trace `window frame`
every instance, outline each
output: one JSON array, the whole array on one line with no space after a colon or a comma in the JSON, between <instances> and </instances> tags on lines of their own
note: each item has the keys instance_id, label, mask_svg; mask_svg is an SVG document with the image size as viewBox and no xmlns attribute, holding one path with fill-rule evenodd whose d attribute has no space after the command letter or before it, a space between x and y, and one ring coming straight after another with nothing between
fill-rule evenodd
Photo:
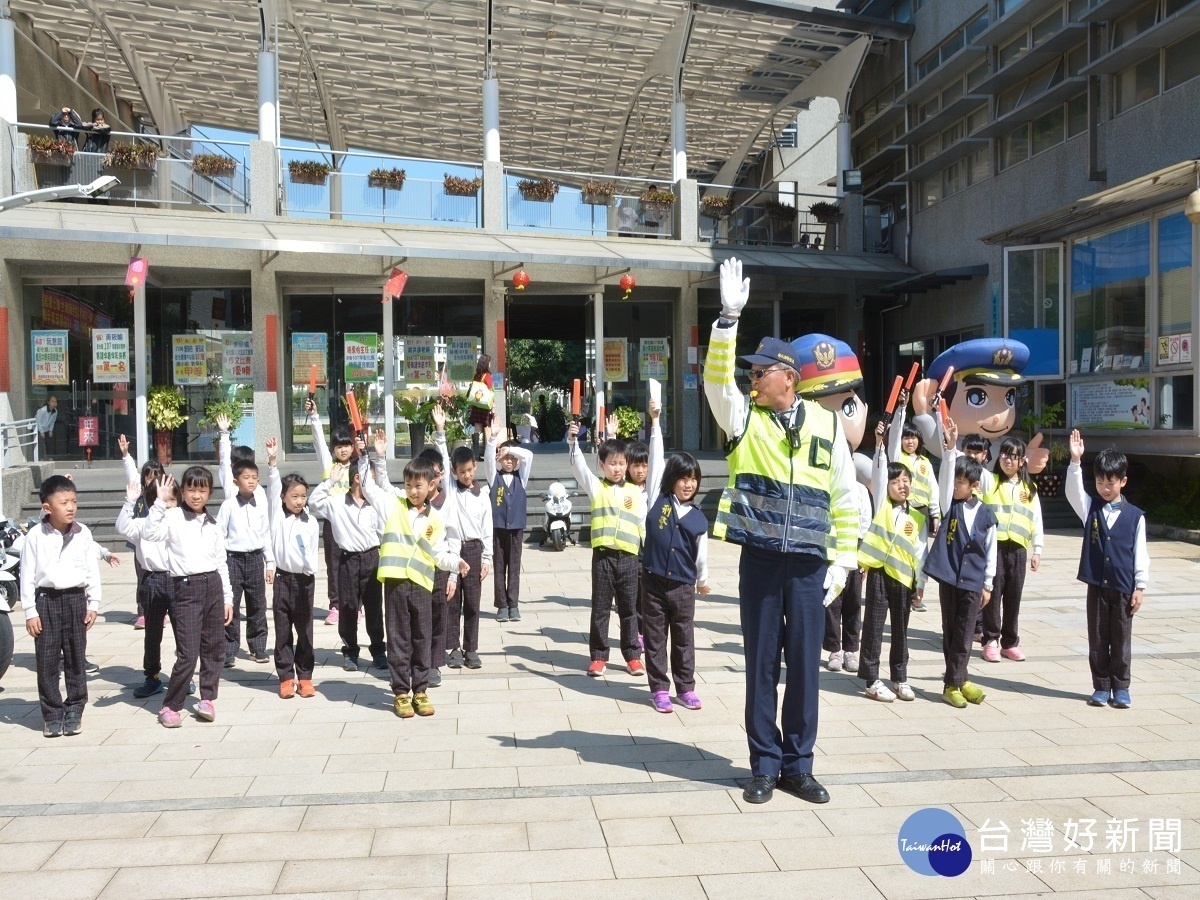
<instances>
[{"instance_id":1,"label":"window frame","mask_svg":"<svg viewBox=\"0 0 1200 900\"><path fill-rule=\"evenodd\" d=\"M1010 334L1010 257L1010 253L1046 250L1057 250L1059 278L1058 283L1058 364L1057 372L1034 376L1029 376L1028 380L1036 382L1064 380L1067 366L1065 317L1067 296L1066 292L1067 274L1064 268L1065 264L1066 242L1059 242L1007 246L1003 248L1003 289L1002 294L1003 334L1007 338Z\"/></svg>"}]
</instances>

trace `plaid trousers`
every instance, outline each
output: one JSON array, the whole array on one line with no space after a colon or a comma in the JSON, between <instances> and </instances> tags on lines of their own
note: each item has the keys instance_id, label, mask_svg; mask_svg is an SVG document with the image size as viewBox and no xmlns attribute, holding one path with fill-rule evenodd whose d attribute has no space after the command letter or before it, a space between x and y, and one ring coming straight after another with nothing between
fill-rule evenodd
<instances>
[{"instance_id":1,"label":"plaid trousers","mask_svg":"<svg viewBox=\"0 0 1200 900\"><path fill-rule=\"evenodd\" d=\"M437 569L434 576L434 587L431 603L431 668L438 669L446 667L448 650L455 649L448 646L449 636L447 625L449 614L447 595L449 572Z\"/></svg>"},{"instance_id":2,"label":"plaid trousers","mask_svg":"<svg viewBox=\"0 0 1200 900\"><path fill-rule=\"evenodd\" d=\"M338 586L338 562L341 551L334 539L330 522L326 518L322 526L322 537L327 578L328 603L329 609L337 609L339 605Z\"/></svg>"},{"instance_id":3,"label":"plaid trousers","mask_svg":"<svg viewBox=\"0 0 1200 900\"><path fill-rule=\"evenodd\" d=\"M170 603L174 588L172 576L167 572L160 572L143 570L144 614L146 619L144 632L143 665L144 674L148 678L158 675L162 669L161 646L164 630L164 620L168 614Z\"/></svg>"},{"instance_id":4,"label":"plaid trousers","mask_svg":"<svg viewBox=\"0 0 1200 900\"><path fill-rule=\"evenodd\" d=\"M176 659L162 706L177 711L181 710L198 661L200 665L200 699L212 701L217 698L220 675L225 657L224 607L222 584L216 571L172 578L172 592L169 610L176 643Z\"/></svg>"},{"instance_id":5,"label":"plaid trousers","mask_svg":"<svg viewBox=\"0 0 1200 900\"><path fill-rule=\"evenodd\" d=\"M825 625L823 647L826 652L841 651L854 653L858 652L861 623L861 604L862 578L861 571L856 568L850 571L844 589L825 611Z\"/></svg>"},{"instance_id":6,"label":"plaid trousers","mask_svg":"<svg viewBox=\"0 0 1200 900\"><path fill-rule=\"evenodd\" d=\"M388 579L384 584L384 597L389 667L393 692L396 696L425 692L428 687L428 677L432 645L432 592L408 580Z\"/></svg>"},{"instance_id":7,"label":"plaid trousers","mask_svg":"<svg viewBox=\"0 0 1200 900\"><path fill-rule=\"evenodd\" d=\"M248 650L260 656L265 656L268 637L266 592L265 587L265 558L262 550L247 552L227 551L228 568L234 606L234 618L225 628L227 645L226 656L236 655L240 645L242 611L241 610L242 595L245 594L246 612L246 637Z\"/></svg>"},{"instance_id":8,"label":"plaid trousers","mask_svg":"<svg viewBox=\"0 0 1200 900\"><path fill-rule=\"evenodd\" d=\"M1013 541L997 541L997 561L992 598L988 605L982 609L984 641L999 640L1002 648L1010 648L1019 645L1018 620L1019 610L1027 568L1027 550Z\"/></svg>"},{"instance_id":9,"label":"plaid trousers","mask_svg":"<svg viewBox=\"0 0 1200 900\"><path fill-rule=\"evenodd\" d=\"M607 548L594 548L591 566L592 586L589 646L591 659L608 661L609 655L609 627L612 603L615 595L620 625L620 639L622 654L627 661L639 658L641 653L637 640L638 632L638 617L637 613L639 560L635 555Z\"/></svg>"},{"instance_id":10,"label":"plaid trousers","mask_svg":"<svg viewBox=\"0 0 1200 900\"><path fill-rule=\"evenodd\" d=\"M1131 595L1114 590L1087 585L1086 610L1089 647L1089 660L1094 690L1128 690L1131 678L1132 615L1130 611Z\"/></svg>"},{"instance_id":11,"label":"plaid trousers","mask_svg":"<svg viewBox=\"0 0 1200 900\"><path fill-rule=\"evenodd\" d=\"M338 563L339 635L344 645L342 651L344 656L357 659L360 651L358 640L358 609L364 609L367 633L369 641L369 652L372 658L382 655L386 649L382 605L382 586L376 576L379 560L379 548L372 548L365 551L355 552L340 550Z\"/></svg>"},{"instance_id":12,"label":"plaid trousers","mask_svg":"<svg viewBox=\"0 0 1200 900\"><path fill-rule=\"evenodd\" d=\"M649 687L652 692L669 690L667 667L667 649L668 631L670 636L670 661L677 694L695 690L695 655L694 638L695 588L693 584L674 581L642 569L642 582L645 592L641 609L641 625L643 629Z\"/></svg>"},{"instance_id":13,"label":"plaid trousers","mask_svg":"<svg viewBox=\"0 0 1200 900\"><path fill-rule=\"evenodd\" d=\"M944 687L960 688L967 680L967 672L973 638L973 629L982 601L981 594L958 588L953 585L939 583L939 603L941 608L943 651L946 667L944 677Z\"/></svg>"},{"instance_id":14,"label":"plaid trousers","mask_svg":"<svg viewBox=\"0 0 1200 900\"><path fill-rule=\"evenodd\" d=\"M903 585L884 573L881 569L868 569L866 597L858 675L869 684L878 679L884 623L891 612L891 629L889 659L891 680L895 682L907 682L907 666L908 660L907 631L914 589Z\"/></svg>"},{"instance_id":15,"label":"plaid trousers","mask_svg":"<svg viewBox=\"0 0 1200 900\"><path fill-rule=\"evenodd\" d=\"M34 639L39 699L43 718L46 723L62 723L67 716L81 717L89 697L84 666L87 631L85 621L87 602L83 587L63 589L39 588L36 593L36 604L43 631ZM67 693L65 704L59 686L60 673L64 674Z\"/></svg>"},{"instance_id":16,"label":"plaid trousers","mask_svg":"<svg viewBox=\"0 0 1200 900\"><path fill-rule=\"evenodd\" d=\"M315 662L313 643L313 612L315 589L315 576L277 570L274 581L273 615L275 628L275 662L277 674L282 682L294 679L311 680Z\"/></svg>"},{"instance_id":17,"label":"plaid trousers","mask_svg":"<svg viewBox=\"0 0 1200 900\"><path fill-rule=\"evenodd\" d=\"M462 542L460 556L471 568L465 577L460 576L455 594L448 604L445 626L446 636L445 645L448 650L460 648L467 652L477 652L481 598L481 581L480 577L483 541L476 539Z\"/></svg>"},{"instance_id":18,"label":"plaid trousers","mask_svg":"<svg viewBox=\"0 0 1200 900\"><path fill-rule=\"evenodd\" d=\"M514 609L518 607L519 597L521 560L523 547L524 533L523 529L498 529L493 529L493 557L494 605L497 609L504 608Z\"/></svg>"}]
</instances>

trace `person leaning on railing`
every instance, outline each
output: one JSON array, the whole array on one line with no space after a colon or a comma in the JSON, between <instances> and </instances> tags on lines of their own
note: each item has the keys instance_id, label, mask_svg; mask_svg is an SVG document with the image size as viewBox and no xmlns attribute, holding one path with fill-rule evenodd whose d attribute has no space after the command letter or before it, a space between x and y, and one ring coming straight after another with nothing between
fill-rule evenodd
<instances>
[{"instance_id":1,"label":"person leaning on railing","mask_svg":"<svg viewBox=\"0 0 1200 900\"><path fill-rule=\"evenodd\" d=\"M85 128L84 124L78 113L68 106L64 106L51 117L49 125L54 129L58 137L78 142L79 132Z\"/></svg>"},{"instance_id":2,"label":"person leaning on railing","mask_svg":"<svg viewBox=\"0 0 1200 900\"><path fill-rule=\"evenodd\" d=\"M92 110L90 123L83 124L83 128L89 132L83 150L90 153L107 153L111 131L111 126L107 123L103 112L99 107Z\"/></svg>"}]
</instances>

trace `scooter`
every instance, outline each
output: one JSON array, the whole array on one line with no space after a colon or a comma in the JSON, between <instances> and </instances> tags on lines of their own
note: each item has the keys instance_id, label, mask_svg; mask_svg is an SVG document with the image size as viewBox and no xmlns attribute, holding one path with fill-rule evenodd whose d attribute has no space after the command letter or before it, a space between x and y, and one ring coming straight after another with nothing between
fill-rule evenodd
<instances>
[{"instance_id":1,"label":"scooter","mask_svg":"<svg viewBox=\"0 0 1200 900\"><path fill-rule=\"evenodd\" d=\"M555 482L550 485L548 492L545 496L545 511L544 534L539 546L543 546L548 538L556 551L562 551L568 543L575 546L576 542L571 533L571 516L572 504L569 498L571 495L561 483Z\"/></svg>"},{"instance_id":2,"label":"scooter","mask_svg":"<svg viewBox=\"0 0 1200 900\"><path fill-rule=\"evenodd\" d=\"M0 680L4 676L11 663L14 649L14 632L9 614L15 609L19 598L19 576L20 554L25 538L26 528L10 520L0 520L0 546L3 550L3 554L0 558Z\"/></svg>"}]
</instances>

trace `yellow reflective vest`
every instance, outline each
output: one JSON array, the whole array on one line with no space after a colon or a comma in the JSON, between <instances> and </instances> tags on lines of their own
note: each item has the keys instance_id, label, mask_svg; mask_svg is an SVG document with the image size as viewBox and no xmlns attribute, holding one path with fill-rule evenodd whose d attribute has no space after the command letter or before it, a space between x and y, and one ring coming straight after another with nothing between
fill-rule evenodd
<instances>
[{"instance_id":1,"label":"yellow reflective vest","mask_svg":"<svg viewBox=\"0 0 1200 900\"><path fill-rule=\"evenodd\" d=\"M910 454L901 452L898 461L910 471L910 502L918 506L930 508L938 488L930 461L922 454Z\"/></svg>"},{"instance_id":2,"label":"yellow reflective vest","mask_svg":"<svg viewBox=\"0 0 1200 900\"><path fill-rule=\"evenodd\" d=\"M644 533L644 503L640 488L628 482L617 485L601 478L591 501L591 545L592 549L605 548L638 555Z\"/></svg>"},{"instance_id":3,"label":"yellow reflective vest","mask_svg":"<svg viewBox=\"0 0 1200 900\"><path fill-rule=\"evenodd\" d=\"M908 588L914 587L925 556L927 547L926 516L910 503L908 509L897 520L895 503L886 498L859 547L858 558L860 566L870 569L882 568L885 573Z\"/></svg>"},{"instance_id":4,"label":"yellow reflective vest","mask_svg":"<svg viewBox=\"0 0 1200 900\"><path fill-rule=\"evenodd\" d=\"M390 579L411 581L429 591L433 590L436 565L434 548L441 540L444 533L444 523L439 513L430 506L424 520L417 519L422 526L418 533L414 533L409 514L411 507L408 500L400 498L387 521L381 543L377 579L382 582Z\"/></svg>"},{"instance_id":5,"label":"yellow reflective vest","mask_svg":"<svg viewBox=\"0 0 1200 900\"><path fill-rule=\"evenodd\" d=\"M992 488L983 499L996 515L997 521L996 541L1011 541L1028 550L1033 543L1034 531L1034 505L1037 501L1035 488L1028 482L1014 482L996 477L993 481Z\"/></svg>"}]
</instances>

